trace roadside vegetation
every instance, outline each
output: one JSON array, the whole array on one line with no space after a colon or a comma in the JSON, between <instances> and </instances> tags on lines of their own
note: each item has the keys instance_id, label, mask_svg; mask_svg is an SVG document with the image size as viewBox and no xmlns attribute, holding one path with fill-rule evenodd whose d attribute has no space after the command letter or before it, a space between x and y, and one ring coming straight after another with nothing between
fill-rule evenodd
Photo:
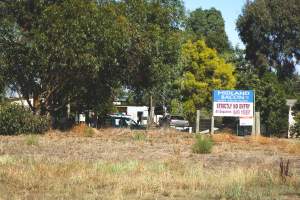
<instances>
[{"instance_id":1,"label":"roadside vegetation","mask_svg":"<svg viewBox=\"0 0 300 200\"><path fill-rule=\"evenodd\" d=\"M33 146L37 146L38 144L38 139L37 135L28 135L25 140L27 145Z\"/></svg>"},{"instance_id":2,"label":"roadside vegetation","mask_svg":"<svg viewBox=\"0 0 300 200\"><path fill-rule=\"evenodd\" d=\"M187 13L182 0L59 0L0 0L0 199L45 199L135 199L248 200L300 199L300 142L296 139L279 139L287 136L289 114L286 99L299 99L293 110L296 122L291 129L292 136L300 136L300 76L295 71L300 62L300 0L254 0L246 2L235 26L246 49L232 47L225 31L225 22L221 12L215 8L207 9L199 8ZM209 136L196 136L166 128L162 130L97 129L75 122L79 113L85 116L87 124L97 124L105 115L117 112L114 101L119 100L130 105L147 105L151 102L171 114L181 115L195 125L196 110L201 109L201 117L211 118L212 91L217 89L228 90L255 90L255 111L260 112L262 136L241 138L226 133ZM27 107L11 103L21 98L27 102ZM235 120L222 118L222 124L227 120L234 124Z\"/></svg>"},{"instance_id":3,"label":"roadside vegetation","mask_svg":"<svg viewBox=\"0 0 300 200\"><path fill-rule=\"evenodd\" d=\"M44 133L48 130L49 130L50 123L49 119L45 116L35 115L29 110L20 105L7 103L0 103L0 134L3 135L7 135L30 134L39 134Z\"/></svg>"},{"instance_id":4,"label":"roadside vegetation","mask_svg":"<svg viewBox=\"0 0 300 200\"><path fill-rule=\"evenodd\" d=\"M194 153L203 154L211 153L213 147L213 143L212 139L208 136L200 135L196 135L195 142L196 143L192 146L192 150Z\"/></svg>"},{"instance_id":5,"label":"roadside vegetation","mask_svg":"<svg viewBox=\"0 0 300 200\"><path fill-rule=\"evenodd\" d=\"M135 132L137 133L133 133L133 140L138 141L145 141L147 138L146 134L143 132Z\"/></svg>"},{"instance_id":6,"label":"roadside vegetation","mask_svg":"<svg viewBox=\"0 0 300 200\"><path fill-rule=\"evenodd\" d=\"M299 191L299 179L295 178L290 178L285 182L282 181L276 170L253 168L245 168L233 167L227 170L213 170L202 167L202 163L186 164L179 161L151 162L146 162L131 160L123 162L115 162L99 161L91 163L79 162L59 162L53 159L20 159L12 157L0 157L0 166L1 170L0 175L1 182L0 193L0 197L4 199L83 199L156 199L227 199L236 200L279 199L286 194L297 194Z\"/></svg>"},{"instance_id":7,"label":"roadside vegetation","mask_svg":"<svg viewBox=\"0 0 300 200\"><path fill-rule=\"evenodd\" d=\"M300 80L296 70L300 55L299 46L300 40L299 5L298 0L283 1L257 0L246 2L235 26L246 49L235 48L231 45L225 30L225 21L220 11L215 8L204 9L200 7L189 13L185 9L183 1L177 0L158 1L154 0L129 1L121 0L94 1L78 0L52 1L13 0L0 2L0 101L8 101L7 94L17 94L29 102L33 100L28 106L32 113L42 116L51 116L51 128L69 128L70 117L74 121L75 115L86 111L91 111L100 117L116 111L112 101L125 97L127 104L148 105L150 97L157 106L165 105L172 114L182 115L194 125L196 110L202 109L201 113L206 113L210 116L211 108L212 90L219 89L255 90L256 111L260 111L262 132L266 136L286 136L288 127L288 110L285 99L297 99L299 95ZM67 105L70 105L70 113L67 115ZM293 131L299 132L299 128L295 127ZM0 131L4 134L11 134L7 131Z\"/></svg>"},{"instance_id":8,"label":"roadside vegetation","mask_svg":"<svg viewBox=\"0 0 300 200\"><path fill-rule=\"evenodd\" d=\"M147 140L141 139L133 140L132 135L140 135L139 131L119 130L96 130L92 138L87 137L83 134L79 135L71 131L67 133L50 132L45 135L4 137L0 137L0 199L92 199L186 199L230 199L234 200L283 199L297 199L300 187L299 170L300 162L297 156L300 151L299 141L293 151L288 152L285 148L295 143L288 140L258 137L254 138L241 138L227 134L217 134L212 137L198 137L198 141L207 145L215 142L209 154L200 154L194 153L195 138L191 135L166 129L162 131L148 131ZM290 164L288 175L284 177L280 173L280 162L283 158L285 167L288 159ZM38 140L38 148L35 147Z\"/></svg>"}]
</instances>

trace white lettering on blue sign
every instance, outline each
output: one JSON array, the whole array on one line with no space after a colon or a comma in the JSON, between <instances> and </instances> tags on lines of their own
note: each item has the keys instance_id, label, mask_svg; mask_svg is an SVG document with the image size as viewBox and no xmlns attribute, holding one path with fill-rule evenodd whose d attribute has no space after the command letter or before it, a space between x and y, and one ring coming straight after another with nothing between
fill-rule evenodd
<instances>
[{"instance_id":1,"label":"white lettering on blue sign","mask_svg":"<svg viewBox=\"0 0 300 200\"><path fill-rule=\"evenodd\" d=\"M250 90L215 90L213 93L213 115L216 116L240 117L251 117L253 116L254 108L254 91Z\"/></svg>"},{"instance_id":2,"label":"white lettering on blue sign","mask_svg":"<svg viewBox=\"0 0 300 200\"><path fill-rule=\"evenodd\" d=\"M213 94L213 101L216 102L246 102L251 103L249 102L254 102L254 92L250 90L244 91L246 90L215 90Z\"/></svg>"}]
</instances>

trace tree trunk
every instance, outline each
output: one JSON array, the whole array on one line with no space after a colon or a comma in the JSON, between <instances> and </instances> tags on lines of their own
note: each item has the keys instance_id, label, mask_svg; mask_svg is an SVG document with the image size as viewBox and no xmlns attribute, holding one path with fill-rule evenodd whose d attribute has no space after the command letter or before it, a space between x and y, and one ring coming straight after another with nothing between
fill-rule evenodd
<instances>
[{"instance_id":1,"label":"tree trunk","mask_svg":"<svg viewBox=\"0 0 300 200\"><path fill-rule=\"evenodd\" d=\"M41 106L40 99L39 95L34 94L33 97L33 102L34 114L39 115L41 112Z\"/></svg>"}]
</instances>

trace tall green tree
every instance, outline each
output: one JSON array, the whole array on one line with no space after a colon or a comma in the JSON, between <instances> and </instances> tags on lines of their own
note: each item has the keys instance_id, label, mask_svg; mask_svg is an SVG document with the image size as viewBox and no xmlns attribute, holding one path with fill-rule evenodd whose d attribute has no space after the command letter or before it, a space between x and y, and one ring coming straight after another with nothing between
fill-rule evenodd
<instances>
[{"instance_id":1,"label":"tall green tree","mask_svg":"<svg viewBox=\"0 0 300 200\"><path fill-rule=\"evenodd\" d=\"M287 132L288 128L288 110L286 104L286 96L284 88L282 84L278 80L277 76L272 72L266 72L261 78L258 74L257 69L251 63L251 62L245 59L245 55L243 50L236 50L236 55L233 61L236 67L236 72L237 82L236 89L255 90L255 111L260 112L261 118L261 124L262 130L264 135L268 136L273 135L280 136L284 136Z\"/></svg>"},{"instance_id":2,"label":"tall green tree","mask_svg":"<svg viewBox=\"0 0 300 200\"><path fill-rule=\"evenodd\" d=\"M110 98L110 92L123 73L118 60L124 49L124 45L128 44L126 34L127 20L119 15L116 7L111 3L99 4L95 1L74 0L56 1L31 0L20 1L14 1L4 2L1 7L2 11L0 15L0 55L4 62L1 71L9 85L19 92L28 102L34 113L43 111L52 115L65 107L67 103L78 102L83 99L92 99L87 103L94 106L99 96L103 98ZM34 105L29 100L30 96L34 98Z\"/></svg>"},{"instance_id":3,"label":"tall green tree","mask_svg":"<svg viewBox=\"0 0 300 200\"><path fill-rule=\"evenodd\" d=\"M212 91L215 89L234 89L236 81L234 74L234 68L231 63L227 63L224 59L219 56L215 50L208 47L203 40L199 40L194 43L190 41L183 45L182 50L182 56L181 60L183 68L183 72L182 77L178 79L177 84L178 88L180 92L180 100L183 104L184 113L189 120L194 121L196 110L204 108L211 108L212 96Z\"/></svg>"},{"instance_id":4,"label":"tall green tree","mask_svg":"<svg viewBox=\"0 0 300 200\"><path fill-rule=\"evenodd\" d=\"M182 28L184 20L184 11L183 2L180 0L168 0L164 1L148 0L131 0L127 1L120 1L119 5L123 10L123 15L128 19L130 28L130 44L126 50L126 56L124 59L125 66L128 66L128 72L126 76L127 80L126 85L135 92L136 100L138 102L144 101L144 103L148 103L148 101L144 99L152 94L156 103L166 103L170 92L171 83L175 79L177 70L181 44L182 44Z\"/></svg>"},{"instance_id":5,"label":"tall green tree","mask_svg":"<svg viewBox=\"0 0 300 200\"><path fill-rule=\"evenodd\" d=\"M230 50L230 44L227 35L225 31L225 27L224 20L220 11L214 8L208 9L209 10L204 10L200 8L197 9L191 13L187 21L187 30L192 31L197 39L204 39L208 47L216 49L219 53L223 53Z\"/></svg>"},{"instance_id":6,"label":"tall green tree","mask_svg":"<svg viewBox=\"0 0 300 200\"><path fill-rule=\"evenodd\" d=\"M259 74L261 77L267 71L276 70L278 76L280 80L293 76L295 70L295 66L299 64L300 54L300 5L298 0L291 0L287 1L277 0L255 0L253 1L247 1L242 13L239 17L237 23L237 29L241 38L245 45L246 49L246 56L255 66L259 68L260 73Z\"/></svg>"}]
</instances>

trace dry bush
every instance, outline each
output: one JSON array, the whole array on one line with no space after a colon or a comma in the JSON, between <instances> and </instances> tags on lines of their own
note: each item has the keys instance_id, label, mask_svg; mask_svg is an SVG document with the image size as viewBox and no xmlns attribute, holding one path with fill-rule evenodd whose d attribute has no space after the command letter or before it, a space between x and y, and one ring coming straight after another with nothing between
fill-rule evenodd
<instances>
[{"instance_id":1,"label":"dry bush","mask_svg":"<svg viewBox=\"0 0 300 200\"><path fill-rule=\"evenodd\" d=\"M221 134L216 134L212 135L212 138L215 143L222 143L224 142L229 143L227 142L232 143L238 143L242 142L241 138L237 136L227 133L223 133Z\"/></svg>"},{"instance_id":2,"label":"dry bush","mask_svg":"<svg viewBox=\"0 0 300 200\"><path fill-rule=\"evenodd\" d=\"M88 137L93 137L96 133L97 132L96 129L90 127L85 124L77 124L79 125L75 125L68 133L68 134L73 136Z\"/></svg>"},{"instance_id":3,"label":"dry bush","mask_svg":"<svg viewBox=\"0 0 300 200\"><path fill-rule=\"evenodd\" d=\"M300 153L300 142L298 141L296 141L286 146L285 150L286 152L291 154L295 154L299 155Z\"/></svg>"},{"instance_id":4,"label":"dry bush","mask_svg":"<svg viewBox=\"0 0 300 200\"><path fill-rule=\"evenodd\" d=\"M107 128L103 129L99 129L98 132L97 136L102 138L106 140L123 140L123 139L132 137L133 133L134 132L129 129L121 128Z\"/></svg>"},{"instance_id":5,"label":"dry bush","mask_svg":"<svg viewBox=\"0 0 300 200\"><path fill-rule=\"evenodd\" d=\"M240 137L225 133L226 134L215 134L211 137L215 143L232 143L236 144L242 148L244 149L247 148L252 148L256 147L264 149L268 149L272 150L277 149L278 151L285 152L291 154L299 154L300 152L300 142L295 140L282 139L278 138L273 138L260 136Z\"/></svg>"},{"instance_id":6,"label":"dry bush","mask_svg":"<svg viewBox=\"0 0 300 200\"><path fill-rule=\"evenodd\" d=\"M254 143L256 142L257 143L264 145L275 145L282 146L286 145L286 142L277 138L273 138L260 136L252 136L251 138L251 142Z\"/></svg>"},{"instance_id":7,"label":"dry bush","mask_svg":"<svg viewBox=\"0 0 300 200\"><path fill-rule=\"evenodd\" d=\"M288 139L270 138L259 136L255 136L257 137L251 137L251 142L253 143L257 143L267 148L270 147L274 147L283 152L285 152L291 154L299 154L300 152L300 143L297 141Z\"/></svg>"},{"instance_id":8,"label":"dry bush","mask_svg":"<svg viewBox=\"0 0 300 200\"><path fill-rule=\"evenodd\" d=\"M78 134L82 134L87 127L87 125L85 124L77 124L79 125L75 125L70 131L70 132Z\"/></svg>"}]
</instances>

